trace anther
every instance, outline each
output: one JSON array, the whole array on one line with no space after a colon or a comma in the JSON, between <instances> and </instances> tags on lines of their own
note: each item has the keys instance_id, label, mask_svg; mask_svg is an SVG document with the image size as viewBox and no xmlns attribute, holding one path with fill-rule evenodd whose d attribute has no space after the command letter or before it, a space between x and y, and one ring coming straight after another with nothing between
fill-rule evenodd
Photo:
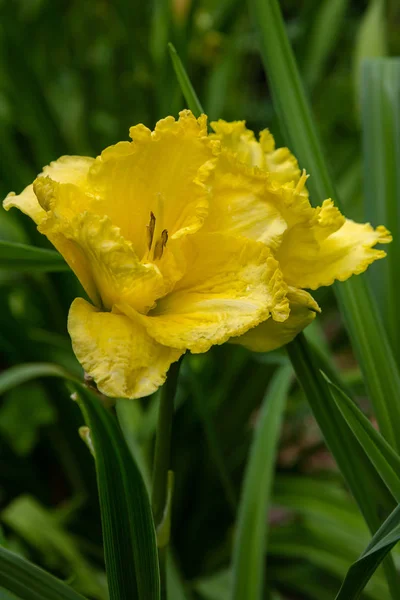
<instances>
[{"instance_id":1,"label":"anther","mask_svg":"<svg viewBox=\"0 0 400 600\"><path fill-rule=\"evenodd\" d=\"M149 224L150 225L146 226L147 238L148 249L151 250L154 234L156 222L156 220L155 216L151 210L150 215L150 219Z\"/></svg>"},{"instance_id":2,"label":"anther","mask_svg":"<svg viewBox=\"0 0 400 600\"><path fill-rule=\"evenodd\" d=\"M162 258L163 252L168 240L168 230L164 229L161 234L161 235L160 239L156 242L154 250L154 260L157 260Z\"/></svg>"}]
</instances>

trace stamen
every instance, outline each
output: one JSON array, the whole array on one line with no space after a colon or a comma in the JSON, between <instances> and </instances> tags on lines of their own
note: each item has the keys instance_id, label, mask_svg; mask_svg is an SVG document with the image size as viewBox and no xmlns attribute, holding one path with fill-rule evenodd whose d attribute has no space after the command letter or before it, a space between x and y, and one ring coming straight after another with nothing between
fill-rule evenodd
<instances>
[{"instance_id":1,"label":"stamen","mask_svg":"<svg viewBox=\"0 0 400 600\"><path fill-rule=\"evenodd\" d=\"M163 252L168 240L168 232L165 228L162 232L160 239L156 242L154 250L154 260L157 260L162 258Z\"/></svg>"},{"instance_id":2,"label":"stamen","mask_svg":"<svg viewBox=\"0 0 400 600\"><path fill-rule=\"evenodd\" d=\"M146 228L147 236L147 242L149 251L150 251L152 246L155 228L156 223L156 219L155 216L151 210L150 215L150 219L149 224Z\"/></svg>"}]
</instances>

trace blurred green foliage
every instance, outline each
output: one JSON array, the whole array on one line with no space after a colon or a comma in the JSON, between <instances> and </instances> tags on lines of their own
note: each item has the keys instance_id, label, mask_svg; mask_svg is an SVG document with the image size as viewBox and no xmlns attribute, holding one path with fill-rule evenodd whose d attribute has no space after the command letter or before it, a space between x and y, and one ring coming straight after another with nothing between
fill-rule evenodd
<instances>
[{"instance_id":1,"label":"blurred green foliage","mask_svg":"<svg viewBox=\"0 0 400 600\"><path fill-rule=\"evenodd\" d=\"M255 132L269 126L279 144L281 137L259 56L257 41L245 4L234 0L154 0L150 2L119 0L0 0L0 195L20 191L52 160L64 154L96 155L106 146L127 138L129 126L141 121L152 128L156 120L185 107L168 54L167 42L172 41L185 64L200 99L211 119L245 119ZM188 599L219 600L229 599L231 580L229 568L236 513L247 455L261 400L276 369L288 362L283 351L257 356L237 347L225 346L185 360L179 386L173 438L173 466L176 476L172 525L173 557L170 573L174 585L170 600L179 600L184 588ZM97 491L92 457L77 433L83 421L64 384L56 378L32 380L5 393L0 404L0 507L5 545L64 578L89 598L107 600ZM270 521L266 599L331 600L347 570L368 543L368 532L326 449L300 389L293 384L288 400L278 455ZM363 205L359 91L361 59L371 55L394 55L400 53L400 9L396 0L302 0L281 0L287 27L313 107L331 170L350 217L363 219ZM38 273L0 270L0 370L26 362L52 362L81 375L67 336L66 321L71 299L84 293L72 273ZM333 368L370 413L366 394L331 291L323 290L317 294L325 313L306 333L324 356L329 345L335 360ZM121 400L117 410L124 413L127 441L145 471L149 470L153 451L158 395L132 404ZM28 218L14 211L0 211L0 240L49 246ZM372 600L384 600L388 597L382 574L378 571L363 596Z\"/></svg>"}]
</instances>

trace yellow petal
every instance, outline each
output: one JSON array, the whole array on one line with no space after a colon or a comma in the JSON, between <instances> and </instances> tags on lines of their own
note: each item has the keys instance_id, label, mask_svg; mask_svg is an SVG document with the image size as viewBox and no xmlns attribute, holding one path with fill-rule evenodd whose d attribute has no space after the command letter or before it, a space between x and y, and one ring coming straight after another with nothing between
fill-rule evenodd
<instances>
[{"instance_id":1,"label":"yellow petal","mask_svg":"<svg viewBox=\"0 0 400 600\"><path fill-rule=\"evenodd\" d=\"M269 182L276 187L286 183L293 182L295 186L301 177L301 172L298 163L296 159L286 147L275 149L275 142L273 137L269 130L265 130L260 133L260 142L257 141L252 131L247 129L244 121L228 122L221 120L215 122L211 122L211 126L216 133L209 136L222 142L222 149L234 156L239 161L250 167L256 167L263 171L269 173Z\"/></svg>"},{"instance_id":2,"label":"yellow petal","mask_svg":"<svg viewBox=\"0 0 400 600\"><path fill-rule=\"evenodd\" d=\"M240 344L255 352L267 352L278 348L290 342L299 333L313 321L320 309L318 305L309 293L303 290L290 288L288 292L287 297L290 303L290 315L286 321L279 323L270 318L239 337L230 339L230 343Z\"/></svg>"},{"instance_id":3,"label":"yellow petal","mask_svg":"<svg viewBox=\"0 0 400 600\"><path fill-rule=\"evenodd\" d=\"M98 216L86 211L73 216L69 215L67 207L79 202L79 197L85 195L74 185L53 183L53 192L56 200L49 200L54 209L49 211L47 219L43 220L39 226L39 231L45 234L65 258L80 280L85 290L94 303L109 310L117 302L126 302L138 310L145 312L154 305L155 299L165 293L163 279L157 266L151 263L144 264L139 261L132 244L123 238L119 229L113 225L107 216ZM86 203L83 197L82 204Z\"/></svg>"},{"instance_id":4,"label":"yellow petal","mask_svg":"<svg viewBox=\"0 0 400 600\"><path fill-rule=\"evenodd\" d=\"M68 327L74 351L83 368L95 381L99 390L109 397L138 398L151 394L164 383L169 366L179 358L180 352L161 345L149 337L145 329L138 321L134 321L123 315L100 311L81 298L77 298L72 304L69 312Z\"/></svg>"},{"instance_id":5,"label":"yellow petal","mask_svg":"<svg viewBox=\"0 0 400 600\"><path fill-rule=\"evenodd\" d=\"M288 148L284 147L276 149L275 146L275 141L271 133L266 129L260 133L260 143L265 159L264 167L271 175L271 180L279 184L283 184L292 182L296 185L301 176L301 171L299 167L297 159L291 153Z\"/></svg>"},{"instance_id":6,"label":"yellow petal","mask_svg":"<svg viewBox=\"0 0 400 600\"><path fill-rule=\"evenodd\" d=\"M210 135L211 138L220 140L222 144L222 148L235 156L241 162L251 167L265 168L265 159L262 147L255 138L254 133L246 128L246 121L241 121L227 122L223 120L219 120L210 124L215 133Z\"/></svg>"},{"instance_id":7,"label":"yellow petal","mask_svg":"<svg viewBox=\"0 0 400 600\"><path fill-rule=\"evenodd\" d=\"M389 243L392 239L389 232L384 227L372 228L370 224L360 224L345 219L333 205L331 201L325 201L322 207L316 211L314 220L299 224L288 231L277 254L281 269L288 284L297 287L315 289L321 286L331 285L335 280L344 281L352 275L362 273L372 262L385 256L386 252L373 248L377 243Z\"/></svg>"},{"instance_id":8,"label":"yellow petal","mask_svg":"<svg viewBox=\"0 0 400 600\"><path fill-rule=\"evenodd\" d=\"M256 172L237 162L234 157L224 153L219 158L213 177L212 196L210 200L209 215L204 225L203 231L212 232L220 232L238 235L266 243L273 251L277 248L287 227L286 221L282 214L282 203L281 194L271 189L264 174Z\"/></svg>"},{"instance_id":9,"label":"yellow petal","mask_svg":"<svg viewBox=\"0 0 400 600\"><path fill-rule=\"evenodd\" d=\"M147 229L151 211L156 219L154 237L158 240L163 230L167 230L169 239L175 239L198 230L202 225L208 210L208 199L209 191L207 182L214 163L214 156L218 149L218 143L207 138L206 119L204 115L197 120L189 111L182 111L177 122L170 116L158 122L153 133L141 124L131 128L130 132L133 142L122 142L105 150L91 169L90 180L92 192L99 197L97 212L108 215L114 224L119 226L125 238L133 242L138 255L141 259L148 250Z\"/></svg>"},{"instance_id":10,"label":"yellow petal","mask_svg":"<svg viewBox=\"0 0 400 600\"><path fill-rule=\"evenodd\" d=\"M45 167L39 177L51 177L52 180L63 183L72 183L82 187L86 180L88 170L94 161L94 158L74 156L63 156ZM12 191L3 202L4 209L8 210L12 207L16 207L27 215L38 224L46 217L46 212L39 203L33 189L32 184L25 188L21 194L16 195Z\"/></svg>"},{"instance_id":11,"label":"yellow petal","mask_svg":"<svg viewBox=\"0 0 400 600\"><path fill-rule=\"evenodd\" d=\"M286 286L282 279L277 263L273 258L270 251L264 244L240 238L217 234L203 234L199 233L186 240L189 269L170 294L158 301L156 308L143 317L143 323L149 334L162 344L183 350L188 349L195 353L206 352L213 344L222 344L232 336L239 335L258 324L272 314L274 319L282 321L288 317L289 309L286 297ZM118 306L121 311L130 314L126 307Z\"/></svg>"}]
</instances>

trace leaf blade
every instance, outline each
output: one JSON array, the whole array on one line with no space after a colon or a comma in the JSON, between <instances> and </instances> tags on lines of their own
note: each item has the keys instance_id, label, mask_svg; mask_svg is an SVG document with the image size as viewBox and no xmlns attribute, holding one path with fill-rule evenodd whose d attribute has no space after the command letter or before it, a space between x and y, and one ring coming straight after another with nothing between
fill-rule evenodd
<instances>
[{"instance_id":1,"label":"leaf blade","mask_svg":"<svg viewBox=\"0 0 400 600\"><path fill-rule=\"evenodd\" d=\"M299 334L288 346L286 346L298 379L303 388L313 412L323 434L328 447L333 455L343 476L353 495L372 533L378 530L383 519L387 517L393 509L395 504L394 499L379 474L373 466L351 430L332 397L322 374L316 366L312 355L303 334ZM396 598L396 589L398 589L398 577L392 560L389 556L384 565L388 582L393 598Z\"/></svg>"},{"instance_id":2,"label":"leaf blade","mask_svg":"<svg viewBox=\"0 0 400 600\"><path fill-rule=\"evenodd\" d=\"M249 600L257 600L262 597L265 553L267 537L268 522L266 515L270 499L276 448L279 437L285 404L291 380L292 368L285 366L278 371L271 383L264 398L256 432L254 436L246 470L238 516L238 526L233 553L233 573L232 600L240 600L246 597Z\"/></svg>"},{"instance_id":3,"label":"leaf blade","mask_svg":"<svg viewBox=\"0 0 400 600\"><path fill-rule=\"evenodd\" d=\"M373 426L368 419L351 399L337 386L331 382L325 377L332 396L348 425L357 439L372 463L395 498L397 502L400 502L400 478L398 474L400 471L400 458L393 449Z\"/></svg>"},{"instance_id":4,"label":"leaf blade","mask_svg":"<svg viewBox=\"0 0 400 600\"><path fill-rule=\"evenodd\" d=\"M400 59L396 58L364 59L361 71L361 90L360 94L363 141L365 214L367 219L372 222L389 224L393 238L388 254L382 265L372 265L370 273L374 290L395 356L400 357L400 322L397 307L397 273L400 256L400 128Z\"/></svg>"},{"instance_id":5,"label":"leaf blade","mask_svg":"<svg viewBox=\"0 0 400 600\"><path fill-rule=\"evenodd\" d=\"M110 600L160 600L160 583L155 531L148 494L139 470L133 459L115 419L101 404L97 396L81 386L77 389L78 400L90 431L94 449L103 531L105 559L110 595Z\"/></svg>"},{"instance_id":6,"label":"leaf blade","mask_svg":"<svg viewBox=\"0 0 400 600\"><path fill-rule=\"evenodd\" d=\"M49 250L18 243L0 240L0 268L11 269L15 271L38 272L69 272L70 268L59 253L53 250Z\"/></svg>"},{"instance_id":7,"label":"leaf blade","mask_svg":"<svg viewBox=\"0 0 400 600\"><path fill-rule=\"evenodd\" d=\"M16 365L11 367L0 374L0 396L15 387L33 379L44 377L59 377L68 380L78 382L78 380L66 370L53 363L23 363L25 364Z\"/></svg>"},{"instance_id":8,"label":"leaf blade","mask_svg":"<svg viewBox=\"0 0 400 600\"><path fill-rule=\"evenodd\" d=\"M398 505L375 534L367 548L357 561L351 566L335 599L336 600L355 600L359 597L372 575L385 557L400 539L400 505Z\"/></svg>"},{"instance_id":9,"label":"leaf blade","mask_svg":"<svg viewBox=\"0 0 400 600\"><path fill-rule=\"evenodd\" d=\"M33 564L3 547L0 547L0 585L23 600L85 600L84 597L50 574Z\"/></svg>"},{"instance_id":10,"label":"leaf blade","mask_svg":"<svg viewBox=\"0 0 400 600\"><path fill-rule=\"evenodd\" d=\"M187 74L180 58L175 48L171 42L168 46L175 73L182 92L189 108L196 117L200 116L204 111L196 93Z\"/></svg>"},{"instance_id":11,"label":"leaf blade","mask_svg":"<svg viewBox=\"0 0 400 600\"><path fill-rule=\"evenodd\" d=\"M311 110L288 38L279 5L278 0L250 0L250 4L256 26L259 32L260 48L266 73L269 80L274 104L286 142L295 153L299 161L312 175L309 182L312 201L319 204L324 198L333 198L340 207L340 201L329 173L313 119ZM354 277L333 286L359 362L361 366L381 431L387 440L396 450L400 451L400 374L371 291L364 277Z\"/></svg>"}]
</instances>

